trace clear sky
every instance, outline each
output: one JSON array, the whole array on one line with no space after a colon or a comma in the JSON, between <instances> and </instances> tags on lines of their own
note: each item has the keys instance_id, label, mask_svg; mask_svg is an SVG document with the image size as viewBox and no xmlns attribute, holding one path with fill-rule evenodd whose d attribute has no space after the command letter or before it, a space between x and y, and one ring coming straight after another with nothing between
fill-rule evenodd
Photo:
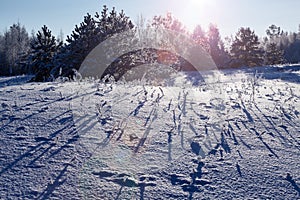
<instances>
[{"instance_id":1,"label":"clear sky","mask_svg":"<svg viewBox=\"0 0 300 200\"><path fill-rule=\"evenodd\" d=\"M110 9L114 6L119 12L122 8L129 17L136 22L137 16L141 14L148 19L156 15L163 14L170 12L187 26L191 31L195 25L199 24L206 29L209 23L217 24L223 37L235 34L240 27L250 27L260 36L264 36L266 28L273 23L283 28L283 30L297 32L300 22L300 0L0 0L0 32L2 33L14 23L19 22L24 25L29 33L33 30L37 31L45 24L50 28L55 35L59 34L61 29L65 36L69 35L76 25L83 21L83 16L87 13L93 14L97 11L100 12L105 3Z\"/></svg>"}]
</instances>

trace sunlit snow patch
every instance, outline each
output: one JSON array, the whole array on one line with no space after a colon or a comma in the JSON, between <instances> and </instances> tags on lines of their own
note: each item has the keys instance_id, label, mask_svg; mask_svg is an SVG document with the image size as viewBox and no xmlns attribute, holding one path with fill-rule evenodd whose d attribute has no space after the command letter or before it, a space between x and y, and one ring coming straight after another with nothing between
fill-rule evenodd
<instances>
[{"instance_id":1,"label":"sunlit snow patch","mask_svg":"<svg viewBox=\"0 0 300 200\"><path fill-rule=\"evenodd\" d=\"M79 72L84 77L100 78L113 61L126 53L146 48L150 48L168 51L183 58L193 65L194 71L177 71L168 64L154 63L139 65L125 72L118 83L112 81L104 82L81 82L81 86L72 102L72 108L77 129L81 136L81 143L90 154L90 158L83 168L82 173L109 170L127 174L133 177L162 169L178 159L182 160L188 154L200 159L209 154L217 145L220 140L213 131L221 131L222 116L221 112L216 115L207 115L207 111L220 108L211 106L211 100L224 95L213 84L217 81L218 71L213 61L207 52L200 46L196 44L187 37L171 30L156 30L130 31L115 35L100 44L90 53L82 64ZM86 184L84 177L81 184Z\"/></svg>"}]
</instances>

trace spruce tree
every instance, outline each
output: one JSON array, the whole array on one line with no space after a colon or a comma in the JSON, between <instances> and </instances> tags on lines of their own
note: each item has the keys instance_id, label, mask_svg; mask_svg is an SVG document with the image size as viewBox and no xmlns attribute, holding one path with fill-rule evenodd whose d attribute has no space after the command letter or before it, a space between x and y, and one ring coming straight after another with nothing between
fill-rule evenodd
<instances>
[{"instance_id":1,"label":"spruce tree","mask_svg":"<svg viewBox=\"0 0 300 200\"><path fill-rule=\"evenodd\" d=\"M231 65L233 67L238 67L247 66L249 67L262 65L263 61L263 52L260 46L260 43L257 35L249 28L240 28L235 37L231 47L231 54L232 58Z\"/></svg>"},{"instance_id":2,"label":"spruce tree","mask_svg":"<svg viewBox=\"0 0 300 200\"><path fill-rule=\"evenodd\" d=\"M53 64L53 58L54 56L57 52L62 43L58 43L56 39L46 25L44 25L41 30L37 32L36 38L32 41L31 46L31 53L29 57L29 65L32 72L35 73L35 77L31 80L34 81L45 81L49 79L50 77L50 72L54 65Z\"/></svg>"}]
</instances>

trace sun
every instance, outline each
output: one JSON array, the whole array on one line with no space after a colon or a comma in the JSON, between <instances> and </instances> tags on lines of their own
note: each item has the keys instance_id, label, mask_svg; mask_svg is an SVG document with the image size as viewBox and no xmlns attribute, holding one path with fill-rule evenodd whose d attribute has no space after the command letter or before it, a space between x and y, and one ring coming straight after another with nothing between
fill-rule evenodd
<instances>
[{"instance_id":1,"label":"sun","mask_svg":"<svg viewBox=\"0 0 300 200\"><path fill-rule=\"evenodd\" d=\"M213 14L214 13L217 6L215 0L187 0L184 4L184 6L179 18L185 24L187 29L190 31L197 25L202 25L200 26L206 27L210 24L208 23L214 23Z\"/></svg>"},{"instance_id":2,"label":"sun","mask_svg":"<svg viewBox=\"0 0 300 200\"><path fill-rule=\"evenodd\" d=\"M191 4L192 4L197 7L200 8L203 6L205 6L205 4L208 4L209 0L189 0Z\"/></svg>"}]
</instances>

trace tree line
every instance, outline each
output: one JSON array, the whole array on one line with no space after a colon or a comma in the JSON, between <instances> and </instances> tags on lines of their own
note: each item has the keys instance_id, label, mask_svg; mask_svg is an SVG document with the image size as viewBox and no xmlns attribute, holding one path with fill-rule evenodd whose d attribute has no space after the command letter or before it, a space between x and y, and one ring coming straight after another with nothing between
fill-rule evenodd
<instances>
[{"instance_id":1,"label":"tree line","mask_svg":"<svg viewBox=\"0 0 300 200\"><path fill-rule=\"evenodd\" d=\"M4 76L24 74L35 74L33 81L47 81L52 80L60 76L72 77L90 51L103 41L114 34L136 28L139 24L135 25L123 11L117 12L114 7L110 10L104 5L101 13L95 13L94 16L87 14L79 25L76 25L72 33L67 38L65 42L54 36L49 28L45 25L36 33L29 34L24 26L19 23L14 24L0 36L0 75ZM154 28L161 27L169 29L185 34L206 50L215 62L218 68L228 68L247 67L282 64L287 63L300 63L300 29L298 33L284 31L278 26L272 25L267 28L265 37L259 38L251 28L247 27L240 28L235 35L222 40L217 26L211 24L206 32L200 25L196 26L192 32L188 32L182 23L169 13L164 16L154 16L145 26ZM132 52L131 54L122 56L122 62L114 62L107 71L107 74L113 74L117 70L126 70L126 67L136 65L132 57L137 56L140 52ZM184 60L177 58L177 66L186 65ZM157 54L157 50L152 50L151 55Z\"/></svg>"}]
</instances>

